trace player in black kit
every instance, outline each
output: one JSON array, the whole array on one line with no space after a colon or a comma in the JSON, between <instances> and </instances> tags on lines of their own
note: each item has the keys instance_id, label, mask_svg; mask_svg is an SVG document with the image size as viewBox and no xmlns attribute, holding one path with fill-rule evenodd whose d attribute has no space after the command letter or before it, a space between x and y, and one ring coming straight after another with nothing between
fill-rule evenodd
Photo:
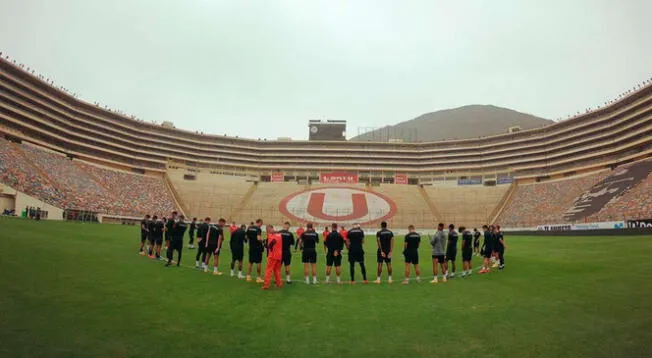
<instances>
[{"instance_id":1,"label":"player in black kit","mask_svg":"<svg viewBox=\"0 0 652 358\"><path fill-rule=\"evenodd\" d=\"M145 215L144 219L142 220L140 224L141 230L141 236L139 254L144 256L145 252L144 251L145 243L149 238L149 227L150 215L148 214L149 215Z\"/></svg>"},{"instance_id":2,"label":"player in black kit","mask_svg":"<svg viewBox=\"0 0 652 358\"><path fill-rule=\"evenodd\" d=\"M210 222L210 218L206 217L203 222L197 228L197 244L196 263L195 268L203 270L204 269L206 254L206 233Z\"/></svg>"},{"instance_id":3,"label":"player in black kit","mask_svg":"<svg viewBox=\"0 0 652 358\"><path fill-rule=\"evenodd\" d=\"M415 232L415 228L412 224L408 226L409 233L405 236L404 241L405 272L405 278L402 284L408 284L410 276L410 267L411 263L414 267L416 276L416 281L420 283L420 273L421 273L419 265L419 254L418 250L421 240L420 234Z\"/></svg>"},{"instance_id":4,"label":"player in black kit","mask_svg":"<svg viewBox=\"0 0 652 358\"><path fill-rule=\"evenodd\" d=\"M175 249L178 253L178 258L176 264L179 268L182 256L183 240L187 227L187 224L185 223L185 219L183 215L179 215L175 220L170 237L170 241L167 252L167 261L166 266L170 266L172 262L173 256Z\"/></svg>"},{"instance_id":5,"label":"player in black kit","mask_svg":"<svg viewBox=\"0 0 652 358\"><path fill-rule=\"evenodd\" d=\"M190 249L194 249L194 245L195 233L197 226L197 218L193 218L191 223L189 227L189 244L188 248Z\"/></svg>"},{"instance_id":6,"label":"player in black kit","mask_svg":"<svg viewBox=\"0 0 652 358\"><path fill-rule=\"evenodd\" d=\"M165 241L165 246L166 250L168 249L170 241L172 236L172 232L174 224L177 218L177 212L173 210L171 217L167 219L167 221L163 220L165 221L164 235Z\"/></svg>"},{"instance_id":7,"label":"player in black kit","mask_svg":"<svg viewBox=\"0 0 652 358\"><path fill-rule=\"evenodd\" d=\"M348 232L346 244L347 245L348 255L350 266L351 284L355 284L355 264L357 261L360 265L363 278L363 283L368 283L366 274L366 270L364 260L364 251L363 247L365 235L359 224L356 223Z\"/></svg>"},{"instance_id":8,"label":"player in black kit","mask_svg":"<svg viewBox=\"0 0 652 358\"><path fill-rule=\"evenodd\" d=\"M304 265L304 272L306 285L310 283L309 274L309 270L310 266L313 278L312 284L317 284L316 263L317 258L316 247L319 241L319 236L315 231L312 223L308 223L306 231L303 232L299 240L300 244L299 245L302 251L302 262Z\"/></svg>"},{"instance_id":9,"label":"player in black kit","mask_svg":"<svg viewBox=\"0 0 652 358\"><path fill-rule=\"evenodd\" d=\"M223 241L223 228L225 224L225 219L221 218L218 221L218 225L211 224L209 219L206 235L206 241L205 245L206 251L206 257L205 261L204 272L208 272L208 265L212 254L214 256L213 275L223 275L219 270L219 256Z\"/></svg>"},{"instance_id":10,"label":"player in black kit","mask_svg":"<svg viewBox=\"0 0 652 358\"><path fill-rule=\"evenodd\" d=\"M335 266L337 283L340 284L341 280L340 276L341 274L341 270L342 252L344 245L344 240L342 236L338 231L338 226L335 222L332 225L332 230L325 241L326 243L326 259L327 263L326 268L326 278L325 282L328 283L330 282L330 277L331 271L333 266Z\"/></svg>"},{"instance_id":11,"label":"player in black kit","mask_svg":"<svg viewBox=\"0 0 652 358\"><path fill-rule=\"evenodd\" d=\"M235 276L235 262L238 261L238 272L237 276L239 280L245 278L242 272L243 267L244 243L247 241L246 236L246 225L242 225L232 232L230 238L230 246L232 258L230 269L231 267L230 274L232 277Z\"/></svg>"},{"instance_id":12,"label":"player in black kit","mask_svg":"<svg viewBox=\"0 0 652 358\"><path fill-rule=\"evenodd\" d=\"M263 279L261 277L261 267L264 248L262 237L262 232L261 227L263 224L263 219L257 219L254 225L249 226L246 231L247 240L249 245L249 263L246 278L248 282L252 281L251 274L253 266L255 263L257 271L257 276L256 283L263 283Z\"/></svg>"},{"instance_id":13,"label":"player in black kit","mask_svg":"<svg viewBox=\"0 0 652 358\"><path fill-rule=\"evenodd\" d=\"M462 277L466 277L471 275L472 271L472 263L471 263L473 255L473 249L472 247L474 238L472 233L462 226L458 229L462 234L462 250L463 268L463 272Z\"/></svg>"},{"instance_id":14,"label":"player in black kit","mask_svg":"<svg viewBox=\"0 0 652 358\"><path fill-rule=\"evenodd\" d=\"M490 259L492 255L493 247L493 233L487 225L483 225L484 235L483 250L482 250L484 258L483 265L479 273L483 274L489 272L490 264Z\"/></svg>"},{"instance_id":15,"label":"player in black kit","mask_svg":"<svg viewBox=\"0 0 652 358\"><path fill-rule=\"evenodd\" d=\"M473 254L477 256L480 256L480 239L479 241L481 234L477 229L478 228L474 228L473 231Z\"/></svg>"},{"instance_id":16,"label":"player in black kit","mask_svg":"<svg viewBox=\"0 0 652 358\"><path fill-rule=\"evenodd\" d=\"M377 252L377 280L375 281L376 285L381 283L381 278L383 263L385 263L387 267L388 273L388 283L392 283L392 269L391 262L394 240L393 232L387 229L387 224L384 220L381 224L381 230L376 233L378 249Z\"/></svg>"},{"instance_id":17,"label":"player in black kit","mask_svg":"<svg viewBox=\"0 0 652 358\"><path fill-rule=\"evenodd\" d=\"M498 258L499 270L503 270L504 268L504 255L506 244L505 246L504 236L499 225L496 225L495 238L494 244L495 246L495 250L498 254Z\"/></svg>"},{"instance_id":18,"label":"player in black kit","mask_svg":"<svg viewBox=\"0 0 652 358\"><path fill-rule=\"evenodd\" d=\"M278 232L281 236L282 240L282 264L284 265L286 276L286 283L290 284L292 283L291 276L291 264L292 254L291 249L294 244L295 246L295 239L293 234L289 231L290 227L290 223L286 221L283 225L283 229Z\"/></svg>"},{"instance_id":19,"label":"player in black kit","mask_svg":"<svg viewBox=\"0 0 652 358\"><path fill-rule=\"evenodd\" d=\"M454 224L450 224L449 227L446 256L445 259L448 267L450 267L448 264L449 260L452 264L452 271L449 275L447 271L446 275L454 279L456 270L456 263L455 265L457 250L458 234L455 230Z\"/></svg>"},{"instance_id":20,"label":"player in black kit","mask_svg":"<svg viewBox=\"0 0 652 358\"><path fill-rule=\"evenodd\" d=\"M163 240L164 223L155 215L153 218L153 222L151 227L150 234L154 243L155 248L153 254L152 258L161 259L160 253Z\"/></svg>"}]
</instances>

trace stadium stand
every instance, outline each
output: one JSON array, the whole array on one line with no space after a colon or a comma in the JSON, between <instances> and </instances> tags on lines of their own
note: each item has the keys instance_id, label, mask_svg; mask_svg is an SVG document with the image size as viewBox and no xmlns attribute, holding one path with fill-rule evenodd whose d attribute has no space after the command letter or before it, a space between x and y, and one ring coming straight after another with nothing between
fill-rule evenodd
<instances>
[{"instance_id":1,"label":"stadium stand","mask_svg":"<svg viewBox=\"0 0 652 358\"><path fill-rule=\"evenodd\" d=\"M462 177L476 172L481 166L483 175L507 171L517 178L534 178L543 174L562 174L584 164L596 170L621 162L634 153L650 153L652 149L652 85L643 86L603 108L546 127L476 139L452 140L424 143L341 142L337 145L316 141L265 141L201 134L135 120L82 101L59 90L4 60L0 62L0 124L21 133L21 140L40 141L51 149L94 161L110 161L123 165L128 170L135 168L163 172L167 161L174 160L193 163L197 168L221 171L291 171L293 176L309 176L317 168L326 167L330 170L350 170L368 173L371 177L382 176L387 172L408 172L412 181L422 182L424 177L453 174Z\"/></svg>"},{"instance_id":2,"label":"stadium stand","mask_svg":"<svg viewBox=\"0 0 652 358\"><path fill-rule=\"evenodd\" d=\"M486 186L480 185L464 186L441 187L433 186L425 188L429 196L434 202L441 216L440 220L447 223L454 223L468 227L478 227L488 222L490 215L504 196L509 188L509 185Z\"/></svg>"},{"instance_id":3,"label":"stadium stand","mask_svg":"<svg viewBox=\"0 0 652 358\"><path fill-rule=\"evenodd\" d=\"M243 177L205 173L201 173L193 174L195 179L189 180L183 178L188 172L181 170L169 169L168 174L171 183L176 192L180 195L183 207L187 209L186 215L190 217L209 217L216 218L221 217L230 218L232 213L237 210L253 184Z\"/></svg>"},{"instance_id":4,"label":"stadium stand","mask_svg":"<svg viewBox=\"0 0 652 358\"><path fill-rule=\"evenodd\" d=\"M88 172L96 182L103 186L108 193L107 204L107 208L103 212L126 216L141 216L147 213L160 216L165 215L176 209L171 195L165 186L162 177L149 176L124 172L116 170L107 169L83 162L76 162L77 165Z\"/></svg>"},{"instance_id":5,"label":"stadium stand","mask_svg":"<svg viewBox=\"0 0 652 358\"><path fill-rule=\"evenodd\" d=\"M188 216L221 216L244 223L259 216L272 222L286 219L278 210L280 200L295 192L333 185L313 183L325 172L345 172L357 175L360 184L344 186L369 190L388 196L398 206L389 224L398 228L411 223L429 229L437 220L470 226L481 224L495 217L502 226L528 226L605 218L649 216L649 179L641 178L641 183L626 188L607 203L596 204L594 210L578 216L576 202L584 194L590 197L594 187L634 161L644 160L652 155L652 85L640 86L599 109L545 127L481 138L419 143L333 142L313 141L266 141L191 132L137 120L83 101L55 87L0 58L0 135L18 144L0 140L0 172L2 183L59 208L79 209L124 216L165 213L177 206ZM440 182L457 183L458 179L472 177L487 179L509 178L515 184L490 187L478 185L436 185ZM280 183L266 181L270 173L282 173L292 181ZM408 185L387 184L396 173L405 173ZM169 163L181 163L176 169ZM647 160L642 170L651 166Z\"/></svg>"},{"instance_id":6,"label":"stadium stand","mask_svg":"<svg viewBox=\"0 0 652 358\"><path fill-rule=\"evenodd\" d=\"M161 178L122 172L68 159L65 156L28 145L20 145L0 138L0 178L4 184L62 209L85 210L98 213L125 216L139 216L149 213L165 214L174 209L170 194L166 190Z\"/></svg>"},{"instance_id":7,"label":"stadium stand","mask_svg":"<svg viewBox=\"0 0 652 358\"><path fill-rule=\"evenodd\" d=\"M566 218L582 220L587 222L616 221L632 219L647 219L652 218L652 166L652 160L644 160L616 168L609 176L589 190L577 200L574 207L566 211Z\"/></svg>"},{"instance_id":8,"label":"stadium stand","mask_svg":"<svg viewBox=\"0 0 652 358\"><path fill-rule=\"evenodd\" d=\"M289 195L302 190L306 188L306 186L290 182L258 182L249 200L241 206L237 214L233 219L239 222L247 223L258 218L262 218L267 221L273 223L279 223L291 219L284 216L279 210L279 205L282 199Z\"/></svg>"},{"instance_id":9,"label":"stadium stand","mask_svg":"<svg viewBox=\"0 0 652 358\"><path fill-rule=\"evenodd\" d=\"M388 220L389 227L404 228L411 224L421 228L427 228L434 227L436 218L435 219L426 200L419 192L418 186L412 185L403 185L381 184L378 186L372 186L372 191L380 193L390 198L395 202L397 209L396 215Z\"/></svg>"},{"instance_id":10,"label":"stadium stand","mask_svg":"<svg viewBox=\"0 0 652 358\"><path fill-rule=\"evenodd\" d=\"M504 227L530 227L542 224L556 224L569 222L563 217L565 212L581 194L587 191L594 185L608 176L610 171L603 171L596 173L557 180L545 181L539 183L519 185L510 201L498 218L497 223Z\"/></svg>"},{"instance_id":11,"label":"stadium stand","mask_svg":"<svg viewBox=\"0 0 652 358\"><path fill-rule=\"evenodd\" d=\"M31 164L16 145L0 137L0 180L5 184L15 189L40 199L51 205L58 207L62 207L65 205L64 194L55 187L48 178L43 176L36 167Z\"/></svg>"}]
</instances>

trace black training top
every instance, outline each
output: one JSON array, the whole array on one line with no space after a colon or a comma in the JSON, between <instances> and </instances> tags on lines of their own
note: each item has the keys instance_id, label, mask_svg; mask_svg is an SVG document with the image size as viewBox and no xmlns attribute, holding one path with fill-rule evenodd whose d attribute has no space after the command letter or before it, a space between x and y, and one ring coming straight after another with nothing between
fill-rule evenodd
<instances>
[{"instance_id":1,"label":"black training top","mask_svg":"<svg viewBox=\"0 0 652 358\"><path fill-rule=\"evenodd\" d=\"M231 249L235 249L242 250L244 247L244 243L247 241L246 236L246 232L243 228L239 228L232 233L231 232L230 245Z\"/></svg>"},{"instance_id":2,"label":"black training top","mask_svg":"<svg viewBox=\"0 0 652 358\"><path fill-rule=\"evenodd\" d=\"M469 250L473 247L472 246L473 237L470 231L464 231L462 234L462 250Z\"/></svg>"},{"instance_id":3,"label":"black training top","mask_svg":"<svg viewBox=\"0 0 652 358\"><path fill-rule=\"evenodd\" d=\"M342 250L344 246L344 240L342 236L339 232L335 231L331 231L328 236L327 240L325 242L329 253L333 253L335 251L342 251Z\"/></svg>"},{"instance_id":4,"label":"black training top","mask_svg":"<svg viewBox=\"0 0 652 358\"><path fill-rule=\"evenodd\" d=\"M348 231L349 251L354 252L359 252L363 251L363 246L364 234L363 230L357 228L353 228Z\"/></svg>"},{"instance_id":5,"label":"black training top","mask_svg":"<svg viewBox=\"0 0 652 358\"><path fill-rule=\"evenodd\" d=\"M448 235L447 250L450 251L457 251L458 233L455 231L449 231Z\"/></svg>"},{"instance_id":6,"label":"black training top","mask_svg":"<svg viewBox=\"0 0 652 358\"><path fill-rule=\"evenodd\" d=\"M295 244L295 239L293 234L287 230L280 230L278 233L281 235L282 239L282 251L283 253L290 252L291 247Z\"/></svg>"},{"instance_id":7,"label":"black training top","mask_svg":"<svg viewBox=\"0 0 652 358\"><path fill-rule=\"evenodd\" d=\"M415 232L410 232L412 233L409 233L405 236L404 241L407 245L406 250L410 251L414 251L418 250L420 243L421 239L420 234L419 234Z\"/></svg>"},{"instance_id":8,"label":"black training top","mask_svg":"<svg viewBox=\"0 0 652 358\"><path fill-rule=\"evenodd\" d=\"M164 225L162 221L157 221L152 224L152 229L150 233L151 233L152 237L161 239L163 235L163 229Z\"/></svg>"},{"instance_id":9,"label":"black training top","mask_svg":"<svg viewBox=\"0 0 652 358\"><path fill-rule=\"evenodd\" d=\"M246 232L246 236L248 240L249 246L250 251L255 250L263 251L264 247L262 241L258 241L258 237L262 235L262 230L257 226L253 225L253 226L248 227Z\"/></svg>"},{"instance_id":10,"label":"black training top","mask_svg":"<svg viewBox=\"0 0 652 358\"><path fill-rule=\"evenodd\" d=\"M503 239L503 235L502 231L500 231L494 234L494 243L496 248L501 249L503 246L502 242L501 244L501 239Z\"/></svg>"},{"instance_id":11,"label":"black training top","mask_svg":"<svg viewBox=\"0 0 652 358\"><path fill-rule=\"evenodd\" d=\"M173 239L178 241L182 241L185 233L187 229L187 225L184 221L180 221L176 223L175 224L173 232Z\"/></svg>"},{"instance_id":12,"label":"black training top","mask_svg":"<svg viewBox=\"0 0 652 358\"><path fill-rule=\"evenodd\" d=\"M141 226L141 234L147 234L149 229L149 220L145 219L143 219L140 224Z\"/></svg>"},{"instance_id":13,"label":"black training top","mask_svg":"<svg viewBox=\"0 0 652 358\"><path fill-rule=\"evenodd\" d=\"M213 246L217 245L219 241L219 237L223 235L223 231L222 228L216 225L212 224L210 224L207 229L208 231L208 245L213 245Z\"/></svg>"},{"instance_id":14,"label":"black training top","mask_svg":"<svg viewBox=\"0 0 652 358\"><path fill-rule=\"evenodd\" d=\"M485 250L492 250L493 248L493 238L494 234L489 231L485 231L484 234L484 244Z\"/></svg>"},{"instance_id":15,"label":"black training top","mask_svg":"<svg viewBox=\"0 0 652 358\"><path fill-rule=\"evenodd\" d=\"M199 242L203 242L205 240L206 234L208 228L208 224L207 224L204 222L203 222L197 226L197 237Z\"/></svg>"},{"instance_id":16,"label":"black training top","mask_svg":"<svg viewBox=\"0 0 652 358\"><path fill-rule=\"evenodd\" d=\"M304 250L314 250L316 249L316 245L319 241L319 237L317 233L313 230L309 230L304 232L301 236L302 245Z\"/></svg>"},{"instance_id":17,"label":"black training top","mask_svg":"<svg viewBox=\"0 0 652 358\"><path fill-rule=\"evenodd\" d=\"M379 239L380 243L380 247L383 252L388 253L391 251L391 241L394 236L392 231L391 231L387 229L381 229L381 230L377 232L376 237Z\"/></svg>"}]
</instances>

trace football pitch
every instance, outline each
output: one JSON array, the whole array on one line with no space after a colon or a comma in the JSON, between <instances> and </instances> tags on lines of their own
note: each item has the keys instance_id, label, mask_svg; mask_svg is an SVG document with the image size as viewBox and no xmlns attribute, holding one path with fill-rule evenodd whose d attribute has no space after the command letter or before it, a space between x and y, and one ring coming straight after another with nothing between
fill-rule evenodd
<instances>
[{"instance_id":1,"label":"football pitch","mask_svg":"<svg viewBox=\"0 0 652 358\"><path fill-rule=\"evenodd\" d=\"M403 277L402 238L396 239L393 284L309 285L298 283L262 292L261 286L228 277L229 250L226 244L220 267L227 274L219 277L194 271L194 250L184 249L184 267L163 267L163 263L138 255L139 227L0 219L0 357L13 357L339 357L649 357L652 338L652 259L652 236L568 237L507 237L506 270L433 285L427 282L431 279L430 246L423 242L420 252L424 283L399 284ZM375 278L375 240L368 238L366 262L370 280ZM302 282L300 255L293 255L293 280ZM319 277L323 283L324 256L318 257ZM343 265L343 279L349 280L348 263ZM480 259L474 256L474 267L480 265Z\"/></svg>"}]
</instances>

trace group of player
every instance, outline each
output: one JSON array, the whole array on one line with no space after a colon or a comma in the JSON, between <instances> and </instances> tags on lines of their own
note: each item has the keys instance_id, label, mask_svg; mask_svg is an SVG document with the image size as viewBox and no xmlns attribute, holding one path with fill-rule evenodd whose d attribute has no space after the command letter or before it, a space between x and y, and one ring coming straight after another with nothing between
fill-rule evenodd
<instances>
[{"instance_id":1,"label":"group of player","mask_svg":"<svg viewBox=\"0 0 652 358\"><path fill-rule=\"evenodd\" d=\"M234 222L229 226L231 259L230 276L253 282L252 273L255 267L256 275L255 283L263 283L263 289L269 288L273 274L278 287L282 287L281 270L283 265L286 274L285 283L292 284L291 272L292 250L301 252L301 260L304 266L305 284L318 284L316 263L320 238L311 222L291 233L289 222L283 223L281 230L276 231L273 225L267 225L263 234L263 220L259 219L247 225L238 225ZM219 260L225 237L226 220L221 218L214 224L208 216L201 223L195 218L188 224L183 216L173 211L169 218L160 218L147 216L141 221L141 235L140 254L155 259L163 260L161 253L162 248L166 249L167 257L166 266L181 264L184 237L187 230L189 237L189 248L194 250L197 237L195 269L208 273L212 257L213 275L222 275L219 269ZM428 239L432 250L432 264L433 278L430 283L438 283L441 270L441 283L455 277L458 241L461 234L462 268L462 277L470 276L473 271L472 256L483 256L483 263L479 270L481 274L488 273L491 267L504 268L505 239L499 226L483 226L483 234L476 229L471 231L462 226L457 231L452 223L445 232L444 223L440 223L434 235ZM358 223L348 230L334 223L329 227L325 227L322 237L326 262L325 283L330 283L332 269L335 268L336 283L341 283L341 266L345 246L347 250L350 270L350 283L355 284L356 264L360 266L363 283L368 283L365 262L365 234ZM376 235L377 249L377 275L374 283L380 284L384 266L388 272L388 283L392 283L392 261L394 249L394 233L387 228L387 222L382 222ZM419 249L422 236L416 232L413 225L409 225L404 241L402 254L405 262L405 273L403 284L409 284L413 266L416 281L421 282L421 269L419 265ZM245 245L248 245L248 264L246 276L243 272ZM261 276L263 256L267 250L267 264L263 280ZM484 236L484 242L480 245L480 236ZM178 260L173 260L175 250Z\"/></svg>"}]
</instances>

